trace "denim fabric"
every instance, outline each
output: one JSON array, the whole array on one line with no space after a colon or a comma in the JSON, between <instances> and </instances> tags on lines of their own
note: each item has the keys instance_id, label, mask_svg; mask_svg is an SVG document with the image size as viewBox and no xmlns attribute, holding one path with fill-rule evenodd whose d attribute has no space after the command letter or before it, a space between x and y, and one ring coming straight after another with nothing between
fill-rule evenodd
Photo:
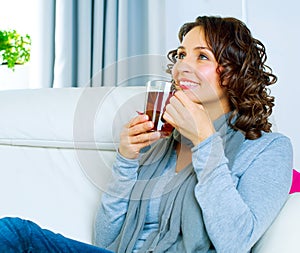
<instances>
[{"instance_id":1,"label":"denim fabric","mask_svg":"<svg viewBox=\"0 0 300 253\"><path fill-rule=\"evenodd\" d=\"M49 252L54 253L78 253L91 253L89 252L98 253L107 253L112 252L101 248L91 245L76 241L65 237L60 234L53 233L49 230L43 229L36 224L31 221L25 220L18 218L13 218L8 217L0 219L0 252L10 253L14 253L18 252L23 253L34 253L41 252L45 253Z\"/></svg>"}]
</instances>

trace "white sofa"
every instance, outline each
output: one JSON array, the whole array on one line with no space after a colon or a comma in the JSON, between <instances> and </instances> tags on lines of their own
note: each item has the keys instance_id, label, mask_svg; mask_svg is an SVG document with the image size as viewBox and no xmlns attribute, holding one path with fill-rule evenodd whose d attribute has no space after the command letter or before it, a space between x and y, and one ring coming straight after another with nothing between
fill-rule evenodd
<instances>
[{"instance_id":1,"label":"white sofa","mask_svg":"<svg viewBox=\"0 0 300 253\"><path fill-rule=\"evenodd\" d=\"M110 176L110 167L115 155L120 127L130 118L136 114L136 110L143 110L144 87L100 87L98 88L77 88L10 90L0 92L0 159L1 163L0 172L0 217L11 216L16 216L32 220L45 227L69 237L86 242L92 242L93 221L99 198ZM300 253L300 193L295 193L290 196L285 206L276 220L254 248L253 252L260 253Z\"/></svg>"}]
</instances>

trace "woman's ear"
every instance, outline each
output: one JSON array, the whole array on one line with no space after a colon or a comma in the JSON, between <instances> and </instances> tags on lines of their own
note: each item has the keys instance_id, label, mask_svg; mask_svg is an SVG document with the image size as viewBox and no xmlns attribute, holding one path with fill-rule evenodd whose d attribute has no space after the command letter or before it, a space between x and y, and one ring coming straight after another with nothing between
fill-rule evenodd
<instances>
[{"instance_id":1,"label":"woman's ear","mask_svg":"<svg viewBox=\"0 0 300 253\"><path fill-rule=\"evenodd\" d=\"M228 83L227 78L223 76L223 79L220 78L220 86L225 87L229 84ZM221 77L221 75L224 69L222 66L218 65L217 69L216 70L217 74L218 72L219 77Z\"/></svg>"}]
</instances>

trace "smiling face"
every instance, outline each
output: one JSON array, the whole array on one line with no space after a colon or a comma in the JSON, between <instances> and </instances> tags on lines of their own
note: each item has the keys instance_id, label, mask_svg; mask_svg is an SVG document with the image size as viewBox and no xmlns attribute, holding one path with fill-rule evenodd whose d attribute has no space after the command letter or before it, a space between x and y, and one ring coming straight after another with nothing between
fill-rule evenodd
<instances>
[{"instance_id":1,"label":"smiling face","mask_svg":"<svg viewBox=\"0 0 300 253\"><path fill-rule=\"evenodd\" d=\"M217 72L218 64L212 52L206 43L203 29L199 26L195 27L187 33L177 51L177 61L173 67L172 72L173 79L175 80L176 85L176 89L182 89L194 103L200 103L208 110L222 110L222 114L230 111L229 101L226 93L226 89L220 86L219 74Z\"/></svg>"}]
</instances>

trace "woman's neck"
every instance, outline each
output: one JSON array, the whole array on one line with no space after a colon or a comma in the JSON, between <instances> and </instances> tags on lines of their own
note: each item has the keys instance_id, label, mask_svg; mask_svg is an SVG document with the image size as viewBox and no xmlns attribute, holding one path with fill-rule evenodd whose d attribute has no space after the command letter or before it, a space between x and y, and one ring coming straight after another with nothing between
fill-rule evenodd
<instances>
[{"instance_id":1,"label":"woman's neck","mask_svg":"<svg viewBox=\"0 0 300 253\"><path fill-rule=\"evenodd\" d=\"M223 115L231 111L231 108L228 100L227 99L225 100L221 100L216 104L207 104L203 105L203 106L207 112L212 122L214 121Z\"/></svg>"},{"instance_id":2,"label":"woman's neck","mask_svg":"<svg viewBox=\"0 0 300 253\"><path fill-rule=\"evenodd\" d=\"M176 150L177 158L175 172L179 172L192 162L192 153L190 147L189 147L182 143L177 142L176 145Z\"/></svg>"}]
</instances>

